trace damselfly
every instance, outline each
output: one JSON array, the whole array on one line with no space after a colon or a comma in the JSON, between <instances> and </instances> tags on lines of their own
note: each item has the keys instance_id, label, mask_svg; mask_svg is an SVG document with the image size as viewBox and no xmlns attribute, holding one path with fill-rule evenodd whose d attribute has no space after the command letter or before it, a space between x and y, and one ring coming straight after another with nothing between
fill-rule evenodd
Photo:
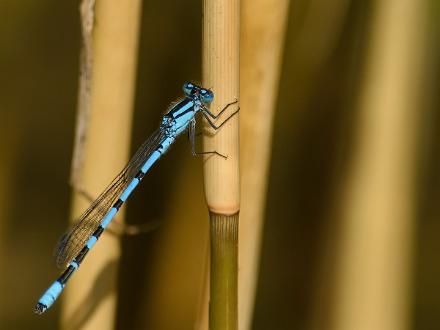
<instances>
[{"instance_id":1,"label":"damselfly","mask_svg":"<svg viewBox=\"0 0 440 330\"><path fill-rule=\"evenodd\" d=\"M60 240L56 252L56 261L59 266L65 268L64 272L53 283L40 298L35 308L36 314L41 314L52 305L61 293L69 279L79 267L87 254L95 244L102 233L109 224L121 206L139 183L150 168L170 146L179 135L188 129L193 155L202 154L215 154L224 158L227 157L215 151L195 152L195 134L196 114L201 113L212 127L217 130L239 111L239 108L217 126L213 121L219 117L230 105L237 103L237 100L228 104L215 116L207 107L213 101L214 95L211 90L203 88L192 83L185 83L183 87L185 97L171 107L163 117L159 129L146 140L126 166L81 216L78 220Z\"/></svg>"}]
</instances>

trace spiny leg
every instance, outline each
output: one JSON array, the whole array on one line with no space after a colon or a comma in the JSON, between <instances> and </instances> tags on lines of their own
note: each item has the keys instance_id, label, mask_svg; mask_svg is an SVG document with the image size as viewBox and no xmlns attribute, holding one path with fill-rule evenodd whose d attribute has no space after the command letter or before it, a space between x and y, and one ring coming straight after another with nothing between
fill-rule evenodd
<instances>
[{"instance_id":1,"label":"spiny leg","mask_svg":"<svg viewBox=\"0 0 440 330\"><path fill-rule=\"evenodd\" d=\"M195 127L195 119L191 120L188 130L189 137L191 145L192 154L193 156L197 155L214 154L215 154L226 159L227 159L227 156L223 155L216 151L212 151L198 152L194 149L196 149L195 144L195 134L196 136Z\"/></svg>"},{"instance_id":2,"label":"spiny leg","mask_svg":"<svg viewBox=\"0 0 440 330\"><path fill-rule=\"evenodd\" d=\"M239 112L240 108L239 106L238 109L234 112L219 125L218 126L213 123L205 109L202 109L202 113L208 122L210 126L216 130L217 130L220 128L227 122L236 114Z\"/></svg>"},{"instance_id":3,"label":"spiny leg","mask_svg":"<svg viewBox=\"0 0 440 330\"><path fill-rule=\"evenodd\" d=\"M238 99L236 99L236 100L227 104L226 105L217 115L214 115L207 107L203 106L203 110L213 119L217 119L222 113L228 109L228 107L234 104L238 103Z\"/></svg>"}]
</instances>

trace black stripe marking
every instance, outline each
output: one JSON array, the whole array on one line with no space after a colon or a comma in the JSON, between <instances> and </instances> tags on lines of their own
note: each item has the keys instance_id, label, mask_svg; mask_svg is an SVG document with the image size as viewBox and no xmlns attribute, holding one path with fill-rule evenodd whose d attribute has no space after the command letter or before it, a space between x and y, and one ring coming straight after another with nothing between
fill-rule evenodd
<instances>
[{"instance_id":1,"label":"black stripe marking","mask_svg":"<svg viewBox=\"0 0 440 330\"><path fill-rule=\"evenodd\" d=\"M96 237L98 239L104 230L104 229L101 225L99 226L98 227L92 235Z\"/></svg>"},{"instance_id":2,"label":"black stripe marking","mask_svg":"<svg viewBox=\"0 0 440 330\"><path fill-rule=\"evenodd\" d=\"M70 277L74 272L76 268L74 266L70 265L57 280L57 281L63 285L67 282Z\"/></svg>"},{"instance_id":3,"label":"black stripe marking","mask_svg":"<svg viewBox=\"0 0 440 330\"><path fill-rule=\"evenodd\" d=\"M179 111L189 103L191 102L194 103L194 101L190 98L186 98L184 99L173 107L173 111L172 109L169 113L174 119L176 119L189 112L189 111L193 111L194 105L190 107L182 113L179 113Z\"/></svg>"},{"instance_id":4,"label":"black stripe marking","mask_svg":"<svg viewBox=\"0 0 440 330\"><path fill-rule=\"evenodd\" d=\"M189 112L193 111L194 106L193 108L193 106L189 108L183 112L179 114L175 117L173 118L176 119L177 119L182 116L188 113Z\"/></svg>"},{"instance_id":5,"label":"black stripe marking","mask_svg":"<svg viewBox=\"0 0 440 330\"><path fill-rule=\"evenodd\" d=\"M124 202L120 199L119 198L113 206L116 210L119 210L120 206L121 207L123 203Z\"/></svg>"},{"instance_id":6,"label":"black stripe marking","mask_svg":"<svg viewBox=\"0 0 440 330\"><path fill-rule=\"evenodd\" d=\"M84 246L83 249L82 249L74 260L74 262L76 262L79 266L80 264L85 257L87 253L88 253L90 249L86 246Z\"/></svg>"},{"instance_id":7,"label":"black stripe marking","mask_svg":"<svg viewBox=\"0 0 440 330\"><path fill-rule=\"evenodd\" d=\"M146 174L141 171L140 171L136 174L135 179L136 177L139 181L142 180L142 179L145 175Z\"/></svg>"}]
</instances>

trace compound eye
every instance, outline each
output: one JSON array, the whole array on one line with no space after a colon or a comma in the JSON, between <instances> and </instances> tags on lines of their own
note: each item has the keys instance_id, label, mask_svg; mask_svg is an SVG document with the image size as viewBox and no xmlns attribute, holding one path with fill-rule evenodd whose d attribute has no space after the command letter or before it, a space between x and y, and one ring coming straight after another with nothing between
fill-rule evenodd
<instances>
[{"instance_id":1,"label":"compound eye","mask_svg":"<svg viewBox=\"0 0 440 330\"><path fill-rule=\"evenodd\" d=\"M208 104L212 102L214 98L214 93L210 90L205 89L201 89L200 92L200 98L202 102Z\"/></svg>"},{"instance_id":2,"label":"compound eye","mask_svg":"<svg viewBox=\"0 0 440 330\"><path fill-rule=\"evenodd\" d=\"M183 91L186 96L190 96L191 95L193 90L195 87L195 85L189 82L188 82L183 85Z\"/></svg>"}]
</instances>

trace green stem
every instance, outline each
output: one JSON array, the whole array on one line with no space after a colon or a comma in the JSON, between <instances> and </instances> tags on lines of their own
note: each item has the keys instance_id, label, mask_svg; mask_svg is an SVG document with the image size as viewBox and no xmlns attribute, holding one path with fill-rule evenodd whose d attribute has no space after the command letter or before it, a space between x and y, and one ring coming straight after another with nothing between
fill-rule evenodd
<instances>
[{"instance_id":1,"label":"green stem","mask_svg":"<svg viewBox=\"0 0 440 330\"><path fill-rule=\"evenodd\" d=\"M228 216L210 212L211 251L210 294L210 320L209 322L211 330L230 330L237 329L238 325L237 297L238 259L238 213Z\"/></svg>"}]
</instances>

